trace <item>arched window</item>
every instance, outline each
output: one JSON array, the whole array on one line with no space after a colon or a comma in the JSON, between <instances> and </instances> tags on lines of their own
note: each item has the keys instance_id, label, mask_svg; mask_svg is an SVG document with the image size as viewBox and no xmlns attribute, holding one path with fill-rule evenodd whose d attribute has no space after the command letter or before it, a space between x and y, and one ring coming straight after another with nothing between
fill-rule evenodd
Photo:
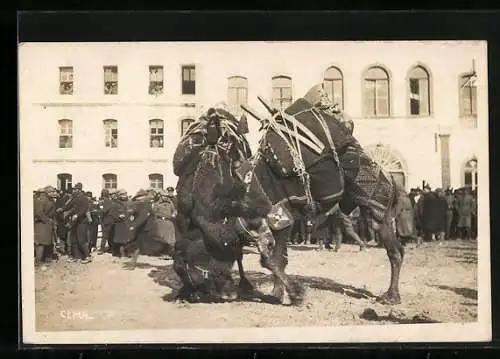
<instances>
[{"instance_id":1,"label":"arched window","mask_svg":"<svg viewBox=\"0 0 500 359\"><path fill-rule=\"evenodd\" d=\"M463 172L463 183L464 187L468 187L474 190L477 189L478 183L477 162L477 158L473 157L465 163L464 169Z\"/></svg>"},{"instance_id":2,"label":"arched window","mask_svg":"<svg viewBox=\"0 0 500 359\"><path fill-rule=\"evenodd\" d=\"M163 175L161 174L156 173L154 174L150 174L149 176L150 188L157 189L163 189Z\"/></svg>"},{"instance_id":3,"label":"arched window","mask_svg":"<svg viewBox=\"0 0 500 359\"><path fill-rule=\"evenodd\" d=\"M188 118L181 120L181 136L185 136L184 135L190 126L194 123L194 119Z\"/></svg>"},{"instance_id":4,"label":"arched window","mask_svg":"<svg viewBox=\"0 0 500 359\"><path fill-rule=\"evenodd\" d=\"M57 175L57 188L62 191L65 192L70 192L72 187L72 175L67 173L61 173Z\"/></svg>"},{"instance_id":5,"label":"arched window","mask_svg":"<svg viewBox=\"0 0 500 359\"><path fill-rule=\"evenodd\" d=\"M459 86L460 106L459 110L460 114L460 117L470 118L474 120L477 116L477 88L474 81L476 79L470 74L465 74L460 76Z\"/></svg>"},{"instance_id":6,"label":"arched window","mask_svg":"<svg viewBox=\"0 0 500 359\"><path fill-rule=\"evenodd\" d=\"M73 121L69 120L59 120L59 148L73 148Z\"/></svg>"},{"instance_id":7,"label":"arched window","mask_svg":"<svg viewBox=\"0 0 500 359\"><path fill-rule=\"evenodd\" d=\"M246 105L248 100L248 81L245 77L239 76L228 77L228 104L230 112L234 114L236 117L240 117L242 110L240 105Z\"/></svg>"},{"instance_id":8,"label":"arched window","mask_svg":"<svg viewBox=\"0 0 500 359\"><path fill-rule=\"evenodd\" d=\"M150 120L150 147L153 148L163 148L164 146L164 121L159 119L152 119L154 120Z\"/></svg>"},{"instance_id":9,"label":"arched window","mask_svg":"<svg viewBox=\"0 0 500 359\"><path fill-rule=\"evenodd\" d=\"M117 176L116 174L106 173L108 174L103 174L103 188L106 189L117 189Z\"/></svg>"},{"instance_id":10,"label":"arched window","mask_svg":"<svg viewBox=\"0 0 500 359\"><path fill-rule=\"evenodd\" d=\"M389 77L387 72L383 68L376 66L368 69L364 75L363 84L363 106L364 116L371 117L388 117L390 113Z\"/></svg>"},{"instance_id":11,"label":"arched window","mask_svg":"<svg viewBox=\"0 0 500 359\"><path fill-rule=\"evenodd\" d=\"M409 99L410 115L416 115L425 116L430 114L430 77L427 71L421 66L415 66L411 71L409 75Z\"/></svg>"},{"instance_id":12,"label":"arched window","mask_svg":"<svg viewBox=\"0 0 500 359\"><path fill-rule=\"evenodd\" d=\"M117 148L118 144L118 129L117 120L109 119L103 121L104 125L105 137L105 147L110 148Z\"/></svg>"},{"instance_id":13,"label":"arched window","mask_svg":"<svg viewBox=\"0 0 500 359\"><path fill-rule=\"evenodd\" d=\"M272 78L272 105L277 108L283 110L290 106L292 102L292 79L287 76L277 76Z\"/></svg>"},{"instance_id":14,"label":"arched window","mask_svg":"<svg viewBox=\"0 0 500 359\"><path fill-rule=\"evenodd\" d=\"M370 145L365 147L367 153L375 162L381 166L383 170L390 174L398 184L404 188L406 188L407 180L407 168L406 163L400 154L396 151L388 146L381 144L374 145Z\"/></svg>"},{"instance_id":15,"label":"arched window","mask_svg":"<svg viewBox=\"0 0 500 359\"><path fill-rule=\"evenodd\" d=\"M325 71L324 78L324 87L325 91L334 104L339 104L340 108L344 108L343 91L343 77L341 72L338 68L334 67L330 67Z\"/></svg>"}]
</instances>

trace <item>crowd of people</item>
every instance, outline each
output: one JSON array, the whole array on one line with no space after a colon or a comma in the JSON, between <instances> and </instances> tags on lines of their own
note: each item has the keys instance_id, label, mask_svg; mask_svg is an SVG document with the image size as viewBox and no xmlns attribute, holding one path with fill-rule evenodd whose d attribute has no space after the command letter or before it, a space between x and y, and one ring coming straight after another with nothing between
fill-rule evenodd
<instances>
[{"instance_id":1,"label":"crowd of people","mask_svg":"<svg viewBox=\"0 0 500 359\"><path fill-rule=\"evenodd\" d=\"M36 266L65 254L70 262L90 263L95 252L99 255L105 253L121 258L125 258L141 254L170 254L175 244L176 231L173 220L177 214L174 188L141 190L134 195L129 195L125 190L103 189L99 198L94 197L91 192L85 192L81 183L77 183L70 192L65 192L50 186L34 191L34 222L35 262ZM410 190L409 197L413 220L413 235L405 236L417 239L417 244L427 241L437 241L459 239L471 240L477 238L477 191L466 188L443 190L439 188L433 190L426 184L423 189L415 188ZM327 216L327 220L307 219L295 222L292 231L291 243L317 243L319 249L327 248L338 251L345 237L359 245L361 251L368 245L376 245L378 241L377 232L370 225L363 211L358 208L350 215L346 215L337 209ZM99 226L101 235L101 240L98 248Z\"/></svg>"},{"instance_id":2,"label":"crowd of people","mask_svg":"<svg viewBox=\"0 0 500 359\"><path fill-rule=\"evenodd\" d=\"M176 215L174 188L170 187L166 190L140 190L133 196L128 195L125 190L103 189L99 199L95 198L91 192L84 192L82 183L78 183L69 191L60 191L51 186L47 186L34 192L34 226L35 266L67 254L69 262L91 263L93 253L102 254L108 252L117 257L124 258L131 256L137 256L140 252L148 254L168 254L172 249L175 242L175 228L172 222ZM98 247L99 227L101 234L101 241Z\"/></svg>"},{"instance_id":3,"label":"crowd of people","mask_svg":"<svg viewBox=\"0 0 500 359\"><path fill-rule=\"evenodd\" d=\"M468 240L477 239L477 190L473 190L467 187L456 189L450 189L443 190L439 188L432 190L428 184L421 188L412 188L409 193L410 204L406 210L411 210L412 223L408 226L411 232L404 237L416 240L417 245L426 242L460 239ZM378 245L378 234L370 225L363 210L357 208L351 215L347 216L340 212L333 215L332 220L325 224L320 221L308 219L295 222L291 241L294 244L318 243L318 249L328 248L338 251L345 238L359 245L362 251L368 245ZM397 215L394 214L394 230L397 231Z\"/></svg>"}]
</instances>

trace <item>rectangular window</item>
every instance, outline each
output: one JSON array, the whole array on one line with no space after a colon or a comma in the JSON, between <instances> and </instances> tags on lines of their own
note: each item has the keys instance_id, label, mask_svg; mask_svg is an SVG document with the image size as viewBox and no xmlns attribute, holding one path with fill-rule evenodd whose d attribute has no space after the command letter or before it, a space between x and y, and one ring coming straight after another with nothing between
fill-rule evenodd
<instances>
[{"instance_id":1,"label":"rectangular window","mask_svg":"<svg viewBox=\"0 0 500 359\"><path fill-rule=\"evenodd\" d=\"M104 175L103 176L103 187L106 189L117 189L117 175L113 174L106 174Z\"/></svg>"},{"instance_id":2,"label":"rectangular window","mask_svg":"<svg viewBox=\"0 0 500 359\"><path fill-rule=\"evenodd\" d=\"M195 66L191 65L187 66L182 66L182 94L189 94L194 95L196 90L195 81Z\"/></svg>"},{"instance_id":3,"label":"rectangular window","mask_svg":"<svg viewBox=\"0 0 500 359\"><path fill-rule=\"evenodd\" d=\"M164 82L163 75L163 66L150 66L149 69L149 94L152 95L159 95L163 93Z\"/></svg>"},{"instance_id":4,"label":"rectangular window","mask_svg":"<svg viewBox=\"0 0 500 359\"><path fill-rule=\"evenodd\" d=\"M70 120L63 120L59 122L60 129L59 140L59 148L72 148L72 136L73 138L72 129L72 121Z\"/></svg>"},{"instance_id":5,"label":"rectangular window","mask_svg":"<svg viewBox=\"0 0 500 359\"><path fill-rule=\"evenodd\" d=\"M105 121L105 147L110 148L117 148L118 142L118 134L117 121Z\"/></svg>"},{"instance_id":6,"label":"rectangular window","mask_svg":"<svg viewBox=\"0 0 500 359\"><path fill-rule=\"evenodd\" d=\"M159 174L153 174L149 176L150 182L150 188L157 189L163 189L163 175Z\"/></svg>"},{"instance_id":7,"label":"rectangular window","mask_svg":"<svg viewBox=\"0 0 500 359\"><path fill-rule=\"evenodd\" d=\"M72 95L73 93L73 67L60 67L60 86L59 88L60 94L65 95Z\"/></svg>"},{"instance_id":8,"label":"rectangular window","mask_svg":"<svg viewBox=\"0 0 500 359\"><path fill-rule=\"evenodd\" d=\"M243 87L230 87L228 90L228 99L229 107L231 111L235 116L239 117L242 112L241 105L247 105L247 88Z\"/></svg>"},{"instance_id":9,"label":"rectangular window","mask_svg":"<svg viewBox=\"0 0 500 359\"><path fill-rule=\"evenodd\" d=\"M114 95L118 94L118 70L117 66L105 66L104 69L104 93L108 95Z\"/></svg>"},{"instance_id":10,"label":"rectangular window","mask_svg":"<svg viewBox=\"0 0 500 359\"><path fill-rule=\"evenodd\" d=\"M164 146L164 128L163 121L161 120L152 120L150 123L150 147L153 148L163 148Z\"/></svg>"},{"instance_id":11,"label":"rectangular window","mask_svg":"<svg viewBox=\"0 0 500 359\"><path fill-rule=\"evenodd\" d=\"M185 136L184 135L189 128L194 122L194 120L192 119L183 119L181 122L181 136Z\"/></svg>"},{"instance_id":12,"label":"rectangular window","mask_svg":"<svg viewBox=\"0 0 500 359\"><path fill-rule=\"evenodd\" d=\"M424 78L410 78L409 82L410 86L410 115L429 115L429 86L428 79Z\"/></svg>"}]
</instances>

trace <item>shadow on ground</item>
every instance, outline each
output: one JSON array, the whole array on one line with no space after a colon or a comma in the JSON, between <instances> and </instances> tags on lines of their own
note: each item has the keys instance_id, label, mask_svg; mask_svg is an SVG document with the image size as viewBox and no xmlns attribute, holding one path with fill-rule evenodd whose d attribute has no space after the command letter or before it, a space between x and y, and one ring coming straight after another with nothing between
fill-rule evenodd
<instances>
[{"instance_id":1,"label":"shadow on ground","mask_svg":"<svg viewBox=\"0 0 500 359\"><path fill-rule=\"evenodd\" d=\"M328 278L310 276L292 275L291 277L298 281L303 285L310 288L333 292L357 299L374 299L377 297L368 290L350 285L340 283ZM157 284L171 288L175 293L182 287L181 281L175 272L172 264L161 266L150 266L152 269L148 275ZM271 274L267 274L255 271L246 271L247 279L257 288L266 285L273 285L273 278ZM236 278L236 284L239 280L238 270L233 271L233 278ZM175 294L167 295L164 299L169 301L174 299Z\"/></svg>"},{"instance_id":2,"label":"shadow on ground","mask_svg":"<svg viewBox=\"0 0 500 359\"><path fill-rule=\"evenodd\" d=\"M360 316L360 318L368 321L375 322L390 322L398 324L412 324L435 323L439 323L441 322L432 319L425 313L415 315L410 318L405 317L398 313L390 312L386 315L378 315L374 309L370 308L366 308Z\"/></svg>"},{"instance_id":3,"label":"shadow on ground","mask_svg":"<svg viewBox=\"0 0 500 359\"><path fill-rule=\"evenodd\" d=\"M468 288L454 287L443 285L432 285L431 287L439 288L439 289L452 291L459 295L460 295L468 299L472 299L477 300L478 298L478 294L477 290Z\"/></svg>"}]
</instances>

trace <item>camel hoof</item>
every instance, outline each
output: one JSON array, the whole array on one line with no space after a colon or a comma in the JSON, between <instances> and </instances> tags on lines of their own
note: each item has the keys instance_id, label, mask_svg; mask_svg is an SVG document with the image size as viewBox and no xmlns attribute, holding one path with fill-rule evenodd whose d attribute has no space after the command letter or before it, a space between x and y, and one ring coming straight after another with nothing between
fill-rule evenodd
<instances>
[{"instance_id":1,"label":"camel hoof","mask_svg":"<svg viewBox=\"0 0 500 359\"><path fill-rule=\"evenodd\" d=\"M401 303L401 299L399 294L395 294L390 292L386 292L381 296L377 298L377 302L386 305L394 305L399 304Z\"/></svg>"},{"instance_id":2,"label":"camel hoof","mask_svg":"<svg viewBox=\"0 0 500 359\"><path fill-rule=\"evenodd\" d=\"M291 288L289 294L290 300L292 305L297 306L301 305L303 303L305 295L305 289L302 285L297 282L293 282L295 283L292 283Z\"/></svg>"},{"instance_id":3,"label":"camel hoof","mask_svg":"<svg viewBox=\"0 0 500 359\"><path fill-rule=\"evenodd\" d=\"M251 293L254 291L254 287L247 278L241 278L238 286L241 291L245 293Z\"/></svg>"}]
</instances>

